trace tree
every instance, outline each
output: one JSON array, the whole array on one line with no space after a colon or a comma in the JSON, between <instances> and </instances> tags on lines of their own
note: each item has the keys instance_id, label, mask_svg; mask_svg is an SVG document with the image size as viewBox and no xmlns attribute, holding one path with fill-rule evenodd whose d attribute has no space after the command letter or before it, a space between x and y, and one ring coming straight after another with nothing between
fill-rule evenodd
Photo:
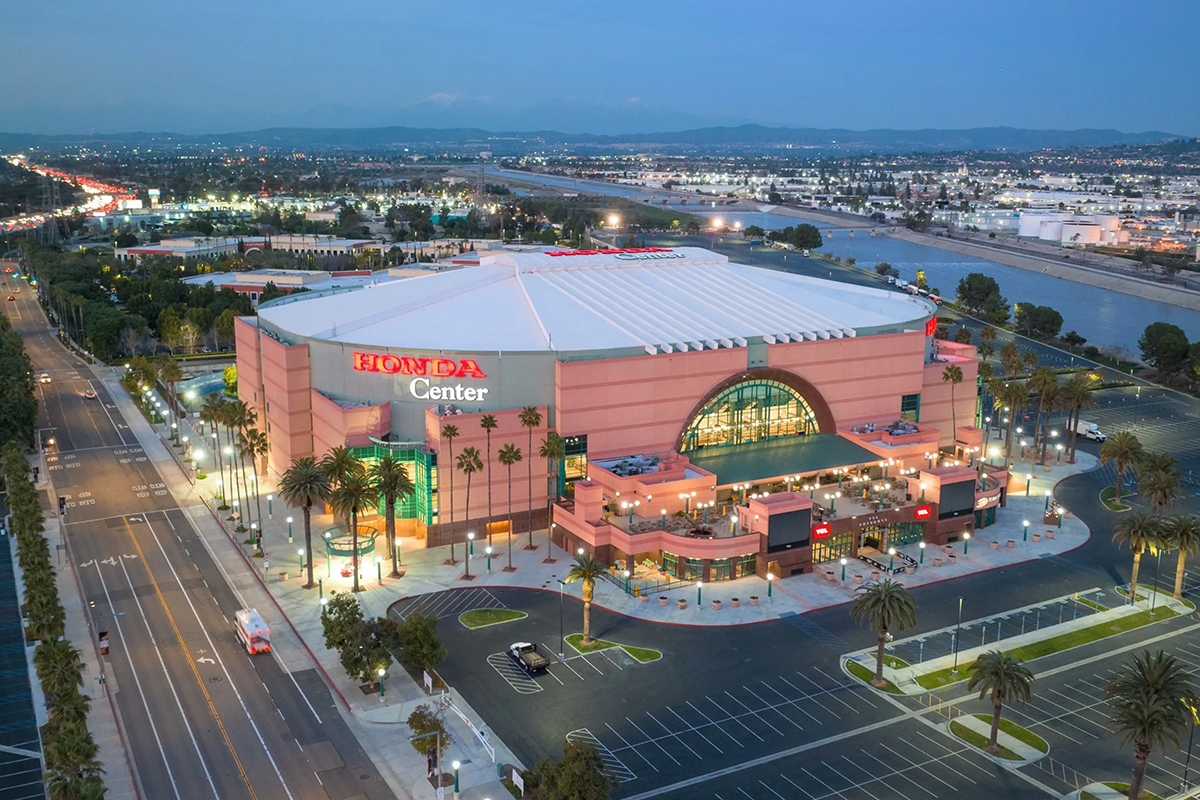
<instances>
[{"instance_id":1,"label":"tree","mask_svg":"<svg viewBox=\"0 0 1200 800\"><path fill-rule=\"evenodd\" d=\"M1107 438L1101 447L1099 460L1102 466L1114 463L1116 471L1116 479L1114 504L1121 505L1122 485L1126 474L1132 472L1137 473L1137 466L1144 454L1143 446L1134 434L1129 431L1120 431Z\"/></svg>"},{"instance_id":2,"label":"tree","mask_svg":"<svg viewBox=\"0 0 1200 800\"><path fill-rule=\"evenodd\" d=\"M1197 707L1197 699L1191 676L1182 662L1160 650L1154 654L1144 651L1122 666L1119 673L1106 687L1105 696L1112 710L1110 723L1115 731L1122 735L1122 744L1133 743L1135 761L1128 794L1129 800L1137 800L1143 788L1147 763L1154 747L1164 750L1169 746L1179 747L1182 736L1187 727L1188 709Z\"/></svg>"},{"instance_id":3,"label":"tree","mask_svg":"<svg viewBox=\"0 0 1200 800\"><path fill-rule=\"evenodd\" d=\"M1139 488L1143 497L1153 505L1155 517L1161 515L1163 509L1171 506L1185 495L1182 489L1182 477L1177 468L1177 462L1173 457L1164 453L1152 453L1147 451L1142 455L1139 465Z\"/></svg>"},{"instance_id":4,"label":"tree","mask_svg":"<svg viewBox=\"0 0 1200 800\"><path fill-rule=\"evenodd\" d=\"M548 480L550 484L547 489L548 502L555 502L559 499L558 486L558 475L559 465L565 456L565 445L563 439L555 432L549 432L542 442L539 448L539 457L547 459ZM552 549L552 530L548 520L548 547L547 556L549 559Z\"/></svg>"},{"instance_id":5,"label":"tree","mask_svg":"<svg viewBox=\"0 0 1200 800\"><path fill-rule=\"evenodd\" d=\"M392 656L384 644L380 621L376 619L369 619L358 623L348 630L339 656L340 662L348 675L360 683L369 683L377 680L381 669L386 673L392 663Z\"/></svg>"},{"instance_id":6,"label":"tree","mask_svg":"<svg viewBox=\"0 0 1200 800\"><path fill-rule=\"evenodd\" d=\"M1010 469L1012 458L1012 439L1017 417L1025 408L1028 402L1029 389L1023 382L1012 381L1004 384L1002 388L997 395L997 400L1008 409L1009 416L1006 428L1005 447L1005 472Z\"/></svg>"},{"instance_id":7,"label":"tree","mask_svg":"<svg viewBox=\"0 0 1200 800\"><path fill-rule=\"evenodd\" d=\"M594 594L595 582L605 570L604 566L587 553L576 556L575 563L568 572L565 579L566 583L580 582L582 587L583 611L583 635L582 644L586 645L591 644L592 640L590 636L590 615L591 605Z\"/></svg>"},{"instance_id":8,"label":"tree","mask_svg":"<svg viewBox=\"0 0 1200 800\"><path fill-rule=\"evenodd\" d=\"M762 227L755 225L745 227L744 234L747 238L761 238L765 236L765 231Z\"/></svg>"},{"instance_id":9,"label":"tree","mask_svg":"<svg viewBox=\"0 0 1200 800\"><path fill-rule=\"evenodd\" d=\"M452 733L445 725L439 712L435 712L434 707L428 704L419 704L407 718L407 723L414 737L410 741L414 749L423 756L440 746L438 754L438 764L440 772L441 761L449 747L456 743Z\"/></svg>"},{"instance_id":10,"label":"tree","mask_svg":"<svg viewBox=\"0 0 1200 800\"><path fill-rule=\"evenodd\" d=\"M1024 704L1030 701L1034 675L1023 663L1009 652L995 650L981 654L970 668L971 675L967 687L970 692L979 689L979 700L990 692L993 710L989 742L986 750L994 755L1000 752L997 740L1003 706L1006 701L1016 701Z\"/></svg>"},{"instance_id":11,"label":"tree","mask_svg":"<svg viewBox=\"0 0 1200 800\"><path fill-rule=\"evenodd\" d=\"M400 652L399 656L401 663L414 672L418 670L432 670L448 656L437 632L437 614L424 614L419 611L412 611L399 624L387 618L381 618L381 623L384 627L385 639L391 642Z\"/></svg>"},{"instance_id":12,"label":"tree","mask_svg":"<svg viewBox=\"0 0 1200 800\"><path fill-rule=\"evenodd\" d=\"M331 504L338 513L349 517L351 524L353 563L353 592L360 592L359 575L361 569L358 538L358 511L368 508L379 496L376 488L360 470L341 477L330 496Z\"/></svg>"},{"instance_id":13,"label":"tree","mask_svg":"<svg viewBox=\"0 0 1200 800\"><path fill-rule=\"evenodd\" d=\"M159 315L157 320L159 337L172 353L179 345L179 329L181 322L173 307L168 306Z\"/></svg>"},{"instance_id":14,"label":"tree","mask_svg":"<svg viewBox=\"0 0 1200 800\"><path fill-rule=\"evenodd\" d=\"M272 300L285 296L287 293L283 292L274 282L268 281L263 288L263 290L259 297L258 303L259 307Z\"/></svg>"},{"instance_id":15,"label":"tree","mask_svg":"<svg viewBox=\"0 0 1200 800\"><path fill-rule=\"evenodd\" d=\"M959 384L964 380L962 369L956 365L949 365L944 369L941 377L944 383L949 383L951 391L951 402L953 435L954 439L957 435L956 412L954 387Z\"/></svg>"},{"instance_id":16,"label":"tree","mask_svg":"<svg viewBox=\"0 0 1200 800\"><path fill-rule=\"evenodd\" d=\"M971 329L963 324L955 333L954 339L957 343L970 345L973 341L973 334Z\"/></svg>"},{"instance_id":17,"label":"tree","mask_svg":"<svg viewBox=\"0 0 1200 800\"><path fill-rule=\"evenodd\" d=\"M237 393L237 369L236 365L231 365L224 368L223 373L223 380L225 393L236 397Z\"/></svg>"},{"instance_id":18,"label":"tree","mask_svg":"<svg viewBox=\"0 0 1200 800\"><path fill-rule=\"evenodd\" d=\"M1136 591L1140 566L1140 559L1147 546L1156 546L1160 541L1162 535L1160 531L1160 521L1155 517L1140 511L1133 511L1120 518L1114 527L1113 542L1120 544L1126 544L1133 554L1133 558L1129 588L1129 596L1132 602L1136 602L1137 598Z\"/></svg>"},{"instance_id":19,"label":"tree","mask_svg":"<svg viewBox=\"0 0 1200 800\"><path fill-rule=\"evenodd\" d=\"M47 771L47 786L51 799L76 800L83 785L99 782L105 771L97 757L98 747L83 723L65 722L53 726L44 739L44 754Z\"/></svg>"},{"instance_id":20,"label":"tree","mask_svg":"<svg viewBox=\"0 0 1200 800\"><path fill-rule=\"evenodd\" d=\"M314 504L324 504L329 497L330 487L327 474L317 464L314 457L306 456L295 460L281 478L280 485L280 495L289 505L300 507L303 515L307 576L306 589L314 587L313 568L314 553L312 547L311 522L311 510Z\"/></svg>"},{"instance_id":21,"label":"tree","mask_svg":"<svg viewBox=\"0 0 1200 800\"><path fill-rule=\"evenodd\" d=\"M1164 377L1170 378L1180 371L1189 358L1189 344L1185 332L1176 325L1163 322L1156 322L1146 327L1138 342L1143 359L1153 367Z\"/></svg>"},{"instance_id":22,"label":"tree","mask_svg":"<svg viewBox=\"0 0 1200 800\"><path fill-rule=\"evenodd\" d=\"M1074 464L1078 437L1078 426L1083 408L1094 408L1097 402L1091 388L1091 380L1086 373L1074 373L1060 388L1059 393L1062 404L1068 411L1067 429L1070 460Z\"/></svg>"},{"instance_id":23,"label":"tree","mask_svg":"<svg viewBox=\"0 0 1200 800\"><path fill-rule=\"evenodd\" d=\"M528 447L526 451L531 457L527 460L528 478L528 500L527 513L528 549L533 551L532 532L532 457L533 450L532 439L533 431L542 424L543 417L536 406L527 406L520 411L519 421L522 427L527 428L528 438Z\"/></svg>"},{"instance_id":24,"label":"tree","mask_svg":"<svg viewBox=\"0 0 1200 800\"><path fill-rule=\"evenodd\" d=\"M512 516L512 467L522 460L522 451L511 442L502 446L498 454L499 463L507 469L508 497L508 570L512 572L512 541L513 537Z\"/></svg>"},{"instance_id":25,"label":"tree","mask_svg":"<svg viewBox=\"0 0 1200 800\"><path fill-rule=\"evenodd\" d=\"M1034 449L1040 448L1040 464L1044 465L1048 440L1048 429L1050 413L1055 405L1059 386L1057 373L1049 367L1038 367L1027 382L1028 386L1036 395L1038 399L1038 407L1034 422ZM1045 421L1043 425L1043 414Z\"/></svg>"},{"instance_id":26,"label":"tree","mask_svg":"<svg viewBox=\"0 0 1200 800\"><path fill-rule=\"evenodd\" d=\"M1190 514L1176 514L1164 519L1162 526L1162 536L1164 543L1178 551L1173 598L1178 601L1182 601L1182 590L1187 558L1200 550L1200 518Z\"/></svg>"},{"instance_id":27,"label":"tree","mask_svg":"<svg viewBox=\"0 0 1200 800\"><path fill-rule=\"evenodd\" d=\"M876 670L872 685L879 687L884 686L883 663L887 634L914 627L916 623L916 602L912 595L901 583L888 578L861 587L856 591L854 604L851 608L851 616L858 623L866 623L874 626L877 636Z\"/></svg>"},{"instance_id":28,"label":"tree","mask_svg":"<svg viewBox=\"0 0 1200 800\"><path fill-rule=\"evenodd\" d=\"M492 483L490 473L490 467L492 462L491 443L491 434L498 426L494 414L483 414L480 419L480 426L486 433L486 461L484 462L488 489L487 496L487 520L486 524L488 545L492 545Z\"/></svg>"},{"instance_id":29,"label":"tree","mask_svg":"<svg viewBox=\"0 0 1200 800\"><path fill-rule=\"evenodd\" d=\"M1008 318L1008 301L1001 295L998 283L991 277L979 272L972 272L958 282L956 294L957 302L968 311L995 324L1004 323Z\"/></svg>"},{"instance_id":30,"label":"tree","mask_svg":"<svg viewBox=\"0 0 1200 800\"><path fill-rule=\"evenodd\" d=\"M1003 345L1000 350L1000 358L1006 374L1011 375L1020 374L1023 364L1019 347L1014 342L1008 342Z\"/></svg>"},{"instance_id":31,"label":"tree","mask_svg":"<svg viewBox=\"0 0 1200 800\"><path fill-rule=\"evenodd\" d=\"M1044 341L1057 336L1061 328L1063 321L1061 314L1049 306L1037 306L1032 303L1021 302L1015 305L1015 319L1018 329L1030 337Z\"/></svg>"},{"instance_id":32,"label":"tree","mask_svg":"<svg viewBox=\"0 0 1200 800\"><path fill-rule=\"evenodd\" d=\"M214 327L217 337L217 349L221 350L221 343L232 343L235 336L235 325L236 315L232 309L226 308L215 318Z\"/></svg>"},{"instance_id":33,"label":"tree","mask_svg":"<svg viewBox=\"0 0 1200 800\"><path fill-rule=\"evenodd\" d=\"M344 646L352 629L363 622L364 618L362 608L357 598L351 593L333 591L320 612L326 650L340 650Z\"/></svg>"},{"instance_id":34,"label":"tree","mask_svg":"<svg viewBox=\"0 0 1200 800\"><path fill-rule=\"evenodd\" d=\"M261 528L261 493L259 489L259 463L261 462L265 465L265 459L269 452L269 440L265 433L253 427L247 427L239 436L239 451L250 457L254 476L256 508ZM259 549L261 553L261 532L259 538Z\"/></svg>"},{"instance_id":35,"label":"tree","mask_svg":"<svg viewBox=\"0 0 1200 800\"><path fill-rule=\"evenodd\" d=\"M35 670L42 688L48 699L78 693L78 687L82 686L82 665L79 652L66 639L43 640L35 650L33 659Z\"/></svg>"},{"instance_id":36,"label":"tree","mask_svg":"<svg viewBox=\"0 0 1200 800\"><path fill-rule=\"evenodd\" d=\"M404 465L390 453L385 455L372 466L369 472L370 481L375 485L385 501L385 533L387 540L386 548L392 563L392 577L399 577L395 521L396 503L414 495L415 488Z\"/></svg>"},{"instance_id":37,"label":"tree","mask_svg":"<svg viewBox=\"0 0 1200 800\"><path fill-rule=\"evenodd\" d=\"M457 469L463 472L467 479L466 496L466 509L465 514L467 523L469 528L471 481L473 474L482 470L483 464L477 447L470 446L463 449L458 456L455 463ZM469 550L466 559L466 575L470 576Z\"/></svg>"},{"instance_id":38,"label":"tree","mask_svg":"<svg viewBox=\"0 0 1200 800\"><path fill-rule=\"evenodd\" d=\"M451 564L456 563L454 556L454 548L455 544L454 535L453 499L454 493L454 473L453 440L460 435L459 429L454 424L444 424L440 433L442 440L446 441L448 452L445 465L449 466L450 492L444 504L449 511L451 552L450 559ZM443 501L441 497L439 487L439 517Z\"/></svg>"},{"instance_id":39,"label":"tree","mask_svg":"<svg viewBox=\"0 0 1200 800\"><path fill-rule=\"evenodd\" d=\"M612 788L618 786L618 780L607 770L603 759L597 749L591 743L566 741L563 747L563 758L557 763L544 758L535 767L532 782L536 784L535 796L540 800L609 800Z\"/></svg>"}]
</instances>

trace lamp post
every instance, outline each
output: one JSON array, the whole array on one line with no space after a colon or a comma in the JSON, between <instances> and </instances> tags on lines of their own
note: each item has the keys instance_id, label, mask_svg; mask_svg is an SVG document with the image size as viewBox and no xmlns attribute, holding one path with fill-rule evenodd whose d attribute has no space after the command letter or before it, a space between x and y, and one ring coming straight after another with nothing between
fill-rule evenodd
<instances>
[{"instance_id":1,"label":"lamp post","mask_svg":"<svg viewBox=\"0 0 1200 800\"><path fill-rule=\"evenodd\" d=\"M292 532L293 517L289 516L286 521L288 525L288 541L290 545L293 541L293 530Z\"/></svg>"},{"instance_id":2,"label":"lamp post","mask_svg":"<svg viewBox=\"0 0 1200 800\"><path fill-rule=\"evenodd\" d=\"M216 481L217 494L221 504L224 504L223 481L219 477ZM218 458L218 462L222 469L223 474L223 463Z\"/></svg>"},{"instance_id":3,"label":"lamp post","mask_svg":"<svg viewBox=\"0 0 1200 800\"><path fill-rule=\"evenodd\" d=\"M920 552L919 563L923 564L924 557L927 544L924 540L919 542L919 548Z\"/></svg>"},{"instance_id":4,"label":"lamp post","mask_svg":"<svg viewBox=\"0 0 1200 800\"><path fill-rule=\"evenodd\" d=\"M267 496L268 502L268 518L273 520L273 505L272 507L273 494L269 493Z\"/></svg>"},{"instance_id":5,"label":"lamp post","mask_svg":"<svg viewBox=\"0 0 1200 800\"><path fill-rule=\"evenodd\" d=\"M1027 482L1026 491L1026 497L1029 497L1032 484L1032 479L1033 477L1031 473L1027 473L1025 477Z\"/></svg>"},{"instance_id":6,"label":"lamp post","mask_svg":"<svg viewBox=\"0 0 1200 800\"><path fill-rule=\"evenodd\" d=\"M469 550L468 557L467 561L469 562L469 556L473 556L473 544L475 537L474 532L468 532L467 536L468 538ZM469 573L469 567L468 569L468 575Z\"/></svg>"},{"instance_id":7,"label":"lamp post","mask_svg":"<svg viewBox=\"0 0 1200 800\"><path fill-rule=\"evenodd\" d=\"M627 569L624 570L625 586L625 590L627 595L629 594L630 588L631 571Z\"/></svg>"},{"instance_id":8,"label":"lamp post","mask_svg":"<svg viewBox=\"0 0 1200 800\"><path fill-rule=\"evenodd\" d=\"M889 573L894 575L894 561L896 550L894 547L889 547L888 552L890 557L889 568Z\"/></svg>"},{"instance_id":9,"label":"lamp post","mask_svg":"<svg viewBox=\"0 0 1200 800\"><path fill-rule=\"evenodd\" d=\"M1056 456L1056 463L1061 465L1061 458L1064 448L1063 444L1059 443L1056 446L1057 453Z\"/></svg>"},{"instance_id":10,"label":"lamp post","mask_svg":"<svg viewBox=\"0 0 1200 800\"><path fill-rule=\"evenodd\" d=\"M491 560L493 549L489 544L485 549L487 560L487 572L490 573L491 571Z\"/></svg>"},{"instance_id":11,"label":"lamp post","mask_svg":"<svg viewBox=\"0 0 1200 800\"><path fill-rule=\"evenodd\" d=\"M1050 502L1051 492L1048 488L1045 492L1045 497L1044 510L1048 512Z\"/></svg>"},{"instance_id":12,"label":"lamp post","mask_svg":"<svg viewBox=\"0 0 1200 800\"><path fill-rule=\"evenodd\" d=\"M377 674L379 678L380 686L380 694L381 702L385 702L385 684L386 670L382 667L378 669Z\"/></svg>"},{"instance_id":13,"label":"lamp post","mask_svg":"<svg viewBox=\"0 0 1200 800\"><path fill-rule=\"evenodd\" d=\"M667 512L665 508L660 510L661 518L660 523L661 529L666 530L666 516Z\"/></svg>"},{"instance_id":14,"label":"lamp post","mask_svg":"<svg viewBox=\"0 0 1200 800\"><path fill-rule=\"evenodd\" d=\"M559 658L560 662L564 661L564 657L565 653L564 648L564 634L563 611L563 590L566 584L561 579L557 579L560 589L560 641Z\"/></svg>"},{"instance_id":15,"label":"lamp post","mask_svg":"<svg viewBox=\"0 0 1200 800\"><path fill-rule=\"evenodd\" d=\"M454 792L457 797L460 790L459 775L459 771L461 766L461 762L457 760L452 762L452 768L454 775Z\"/></svg>"},{"instance_id":16,"label":"lamp post","mask_svg":"<svg viewBox=\"0 0 1200 800\"><path fill-rule=\"evenodd\" d=\"M736 527L737 521L737 517L736 513L730 514L730 534L734 535Z\"/></svg>"},{"instance_id":17,"label":"lamp post","mask_svg":"<svg viewBox=\"0 0 1200 800\"><path fill-rule=\"evenodd\" d=\"M1022 439L1019 441L1020 449L1020 458L1023 459L1025 458L1025 449L1027 445L1026 440Z\"/></svg>"},{"instance_id":18,"label":"lamp post","mask_svg":"<svg viewBox=\"0 0 1200 800\"><path fill-rule=\"evenodd\" d=\"M926 483L924 482L919 483L920 489L920 502L925 502Z\"/></svg>"},{"instance_id":19,"label":"lamp post","mask_svg":"<svg viewBox=\"0 0 1200 800\"><path fill-rule=\"evenodd\" d=\"M767 576L768 588L768 599L772 598L772 588L775 577L773 573L768 572Z\"/></svg>"},{"instance_id":20,"label":"lamp post","mask_svg":"<svg viewBox=\"0 0 1200 800\"><path fill-rule=\"evenodd\" d=\"M302 570L304 569L305 561L304 562L305 551L302 547L298 551L300 562L300 569Z\"/></svg>"},{"instance_id":21,"label":"lamp post","mask_svg":"<svg viewBox=\"0 0 1200 800\"><path fill-rule=\"evenodd\" d=\"M711 501L704 504L703 509L703 523L706 527L708 524L708 519L709 509L715 501Z\"/></svg>"},{"instance_id":22,"label":"lamp post","mask_svg":"<svg viewBox=\"0 0 1200 800\"><path fill-rule=\"evenodd\" d=\"M697 595L697 608L699 609L701 605L702 601L702 581L698 580L696 581Z\"/></svg>"},{"instance_id":23,"label":"lamp post","mask_svg":"<svg viewBox=\"0 0 1200 800\"><path fill-rule=\"evenodd\" d=\"M323 615L324 610L328 603L328 598L323 598L323 592L319 598L319 603L321 608L321 612Z\"/></svg>"},{"instance_id":24,"label":"lamp post","mask_svg":"<svg viewBox=\"0 0 1200 800\"><path fill-rule=\"evenodd\" d=\"M846 571L848 560L843 556L840 560L840 564L842 568L841 573L841 581L844 585L846 578Z\"/></svg>"},{"instance_id":25,"label":"lamp post","mask_svg":"<svg viewBox=\"0 0 1200 800\"><path fill-rule=\"evenodd\" d=\"M962 614L963 602L961 595L958 599L958 619L955 630L953 648L954 646L954 661L952 669L952 675L957 677L957 667Z\"/></svg>"},{"instance_id":26,"label":"lamp post","mask_svg":"<svg viewBox=\"0 0 1200 800\"><path fill-rule=\"evenodd\" d=\"M1030 523L1028 520L1023 520L1023 543L1027 542L1028 536L1028 531Z\"/></svg>"},{"instance_id":27,"label":"lamp post","mask_svg":"<svg viewBox=\"0 0 1200 800\"><path fill-rule=\"evenodd\" d=\"M971 536L970 532L964 532L963 537L964 545L964 549L963 554L965 557L968 553Z\"/></svg>"}]
</instances>

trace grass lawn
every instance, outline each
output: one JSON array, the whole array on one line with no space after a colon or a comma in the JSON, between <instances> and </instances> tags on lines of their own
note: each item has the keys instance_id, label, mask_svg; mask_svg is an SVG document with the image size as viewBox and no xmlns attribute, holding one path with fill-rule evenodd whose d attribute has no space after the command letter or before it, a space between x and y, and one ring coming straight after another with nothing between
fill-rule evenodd
<instances>
[{"instance_id":1,"label":"grass lawn","mask_svg":"<svg viewBox=\"0 0 1200 800\"><path fill-rule=\"evenodd\" d=\"M874 675L873 671L859 663L851 660L846 662L847 669L851 675L868 684L874 679ZM873 687L892 694L902 694L902 692L893 684L885 679L884 687Z\"/></svg>"},{"instance_id":2,"label":"grass lawn","mask_svg":"<svg viewBox=\"0 0 1200 800\"><path fill-rule=\"evenodd\" d=\"M1124 795L1129 792L1129 783L1109 782L1103 783L1110 788L1120 792ZM1139 796L1140 800L1162 800L1159 796L1152 793L1144 789ZM1082 792L1080 796L1080 800L1097 800L1096 796L1088 792Z\"/></svg>"},{"instance_id":3,"label":"grass lawn","mask_svg":"<svg viewBox=\"0 0 1200 800\"><path fill-rule=\"evenodd\" d=\"M475 629L504 623L526 618L527 614L521 611L499 608L477 608L465 612L459 615L459 620L466 628Z\"/></svg>"},{"instance_id":4,"label":"grass lawn","mask_svg":"<svg viewBox=\"0 0 1200 800\"><path fill-rule=\"evenodd\" d=\"M976 732L953 720L950 724L950 730L953 735L982 751L986 749L988 742L988 737ZM1008 760L1023 761L1021 757L1012 751L999 745L999 751L996 755L1001 758Z\"/></svg>"},{"instance_id":5,"label":"grass lawn","mask_svg":"<svg viewBox=\"0 0 1200 800\"><path fill-rule=\"evenodd\" d=\"M1109 608L1100 603L1078 595L1075 599L1079 603L1099 611L1107 611Z\"/></svg>"},{"instance_id":6,"label":"grass lawn","mask_svg":"<svg viewBox=\"0 0 1200 800\"><path fill-rule=\"evenodd\" d=\"M582 633L574 633L565 637L566 642L572 646L577 652L588 653L611 648L620 648L637 661L644 664L659 660L664 656L661 652L650 648L644 648L624 645L609 641L597 639L586 645L582 643L583 637Z\"/></svg>"},{"instance_id":7,"label":"grass lawn","mask_svg":"<svg viewBox=\"0 0 1200 800\"><path fill-rule=\"evenodd\" d=\"M893 669L901 669L910 666L910 664L902 659L885 653L884 658L884 665Z\"/></svg>"},{"instance_id":8,"label":"grass lawn","mask_svg":"<svg viewBox=\"0 0 1200 800\"><path fill-rule=\"evenodd\" d=\"M1063 634L1008 651L1021 660L1027 661L1086 644L1176 616L1175 612L1167 607L1158 607L1153 617L1148 610ZM958 678L952 676L949 668L918 676L916 680L923 688L932 690L966 679L969 675L969 667L960 670Z\"/></svg>"},{"instance_id":9,"label":"grass lawn","mask_svg":"<svg viewBox=\"0 0 1200 800\"><path fill-rule=\"evenodd\" d=\"M1123 502L1119 503L1114 501L1116 494L1115 487L1109 486L1102 490L1100 494L1100 498L1102 502L1108 510L1118 512L1129 511L1131 507ZM1122 497L1127 497L1129 493L1124 493Z\"/></svg>"},{"instance_id":10,"label":"grass lawn","mask_svg":"<svg viewBox=\"0 0 1200 800\"><path fill-rule=\"evenodd\" d=\"M1049 752L1049 746L1046 741L1031 731L1002 716L1000 723L1000 730L1026 744L1044 753ZM982 713L973 715L990 726L992 718L990 714Z\"/></svg>"}]
</instances>

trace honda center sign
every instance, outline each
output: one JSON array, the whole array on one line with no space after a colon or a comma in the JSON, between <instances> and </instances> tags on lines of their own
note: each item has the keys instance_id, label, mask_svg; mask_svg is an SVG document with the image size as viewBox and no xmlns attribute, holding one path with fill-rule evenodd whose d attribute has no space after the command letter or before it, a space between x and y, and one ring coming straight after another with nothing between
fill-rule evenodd
<instances>
[{"instance_id":1,"label":"honda center sign","mask_svg":"<svg viewBox=\"0 0 1200 800\"><path fill-rule=\"evenodd\" d=\"M434 384L431 379L438 378L458 378L483 379L488 377L473 359L457 359L383 355L355 352L353 356L353 368L357 371L375 372L415 376L408 383L409 395L420 400L483 402L489 389L459 383L454 385Z\"/></svg>"}]
</instances>

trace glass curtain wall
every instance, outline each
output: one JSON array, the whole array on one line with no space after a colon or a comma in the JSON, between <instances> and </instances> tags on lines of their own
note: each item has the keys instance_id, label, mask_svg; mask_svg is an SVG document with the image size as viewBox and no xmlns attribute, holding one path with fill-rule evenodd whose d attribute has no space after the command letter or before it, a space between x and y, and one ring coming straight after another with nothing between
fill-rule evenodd
<instances>
[{"instance_id":1,"label":"glass curtain wall","mask_svg":"<svg viewBox=\"0 0 1200 800\"><path fill-rule=\"evenodd\" d=\"M751 380L729 387L707 403L688 426L684 435L683 448L685 452L713 446L734 445L817 433L819 429L813 410L795 390L779 382L767 380Z\"/></svg>"}]
</instances>

